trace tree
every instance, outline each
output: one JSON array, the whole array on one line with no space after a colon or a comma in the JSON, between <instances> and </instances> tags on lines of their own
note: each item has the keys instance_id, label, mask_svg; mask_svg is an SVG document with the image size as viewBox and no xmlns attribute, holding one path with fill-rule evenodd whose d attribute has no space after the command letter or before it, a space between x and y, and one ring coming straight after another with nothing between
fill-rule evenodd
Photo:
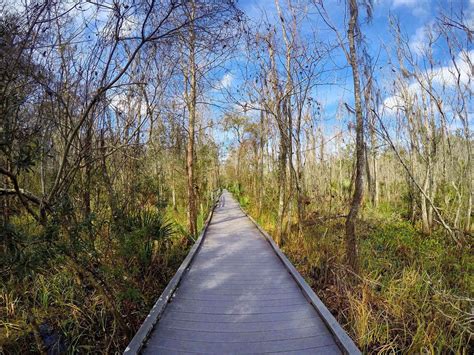
<instances>
[{"instance_id":1,"label":"tree","mask_svg":"<svg viewBox=\"0 0 474 355\"><path fill-rule=\"evenodd\" d=\"M354 106L353 110L346 105L351 113L355 114L355 131L356 135L355 144L354 187L349 212L346 218L345 229L346 255L346 259L353 272L358 273L358 253L356 233L356 221L362 202L364 191L364 178L366 163L364 138L365 134L365 123L363 107L363 98L361 86L361 79L359 71L360 59L358 44L362 41L359 23L359 4L357 0L346 0L346 6L349 17L347 25L347 33L348 49L337 28L332 23L325 9L323 4L316 4L318 10L327 25L333 30L337 37L339 44L345 55L347 62L351 66L353 84ZM370 1L362 3L367 10L367 16L370 21L372 10ZM367 106L371 102L365 102Z\"/></svg>"},{"instance_id":2,"label":"tree","mask_svg":"<svg viewBox=\"0 0 474 355\"><path fill-rule=\"evenodd\" d=\"M356 41L356 37L359 31L358 18L359 7L356 0L348 0L349 15L348 32L349 49L348 60L352 70L356 124L356 146L355 159L356 157L355 170L354 192L349 212L346 221L346 256L349 265L354 272L358 273L358 258L357 243L355 227L356 220L362 201L364 189L365 151L364 137L365 133L362 103L362 94L360 84L359 65Z\"/></svg>"},{"instance_id":3,"label":"tree","mask_svg":"<svg viewBox=\"0 0 474 355\"><path fill-rule=\"evenodd\" d=\"M191 24L186 32L180 34L181 52L181 69L184 79L184 100L188 116L187 133L186 165L187 179L188 209L188 223L189 231L192 236L197 236L197 200L196 196L198 187L196 183L195 168L196 152L195 147L198 101L198 97L202 95L206 85L205 81L220 64L225 61L238 37L236 33L237 25L240 20L240 13L235 7L232 1L196 1L192 0L186 8L185 14Z\"/></svg>"}]
</instances>

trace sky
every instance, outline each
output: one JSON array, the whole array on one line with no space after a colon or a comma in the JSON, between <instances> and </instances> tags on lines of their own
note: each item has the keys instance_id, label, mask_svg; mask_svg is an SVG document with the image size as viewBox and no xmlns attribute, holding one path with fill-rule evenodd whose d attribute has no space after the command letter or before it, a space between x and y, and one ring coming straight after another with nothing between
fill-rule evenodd
<instances>
[{"instance_id":1,"label":"sky","mask_svg":"<svg viewBox=\"0 0 474 355\"><path fill-rule=\"evenodd\" d=\"M388 19L390 15L399 18L403 33L409 38L412 51L419 52L426 40L426 33L425 28L436 18L439 8L448 9L452 7L463 7L467 16L472 18L471 23L474 29L474 0L374 0L373 9L373 18L371 22L363 24L362 28L369 50L383 68L387 61L384 46L390 47L393 40L390 33L390 27ZM251 20L258 21L262 16L262 11L266 13L269 19L277 20L274 0L239 0L238 5ZM342 84L338 90L333 87L327 88L327 92L322 91L326 104L336 105L336 94L345 95L350 99L352 92L351 71L345 70L337 79L338 84ZM338 26L342 28L342 21L337 21L344 17L344 0L325 0L324 3L329 15ZM435 53L441 61L448 53ZM225 79L227 87L232 84L228 77L232 75L228 73ZM321 30L321 34L333 37L330 31ZM341 55L338 60L342 67L345 63ZM283 9L287 0L279 0ZM363 23L364 12L360 10ZM325 28L320 23L319 28ZM313 16L314 20L318 16Z\"/></svg>"},{"instance_id":2,"label":"sky","mask_svg":"<svg viewBox=\"0 0 474 355\"><path fill-rule=\"evenodd\" d=\"M390 86L387 78L394 79L388 61L387 51L392 50L393 38L390 32L389 15L399 19L402 32L409 41L410 48L414 54L421 53L427 40L426 28L432 24L441 9L447 11L451 8L462 9L472 28L474 28L474 0L373 0L373 17L370 23L365 22L365 11L360 10L361 27L368 50L376 64L376 73L378 84ZM314 97L323 104L323 112L321 124L326 135L332 135L338 126L347 126L348 120L352 119L345 110L341 110L342 103L347 103L352 107L353 99L353 92L352 73L341 51L335 53L332 65L342 68L329 75L324 81L330 85L318 86L314 91ZM279 29L279 24L274 0L238 0L238 6L252 22L258 23L263 18L267 18L267 22L274 23ZM227 63L227 69L223 72L219 86L230 91L235 90L241 83L241 79L239 66L242 62L238 55L234 62ZM314 8L309 6L309 20L300 28L304 32L310 32L317 27L320 39L335 39L334 34L325 24L321 22ZM324 5L330 17L339 29L344 30L345 0L324 0ZM441 75L449 72L449 59L447 49L441 46L434 49L434 56ZM287 0L280 0L280 5L285 15ZM470 56L474 62L474 48L466 48ZM387 91L385 99L387 103L395 101ZM305 3L304 1L292 0L292 3ZM231 137L226 136L222 139L229 141ZM219 101L219 94L215 97Z\"/></svg>"}]
</instances>

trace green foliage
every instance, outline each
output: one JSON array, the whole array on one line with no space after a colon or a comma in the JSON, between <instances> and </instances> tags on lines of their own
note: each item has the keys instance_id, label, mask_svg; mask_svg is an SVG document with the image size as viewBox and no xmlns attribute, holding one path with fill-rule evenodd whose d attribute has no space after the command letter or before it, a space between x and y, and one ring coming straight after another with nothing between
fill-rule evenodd
<instances>
[{"instance_id":1,"label":"green foliage","mask_svg":"<svg viewBox=\"0 0 474 355\"><path fill-rule=\"evenodd\" d=\"M246 195L244 190L242 186L241 185L237 183L233 183L233 184L228 185L227 190L232 193L234 197L238 200L239 204L244 208L248 207L250 203L250 199L248 195Z\"/></svg>"},{"instance_id":2,"label":"green foliage","mask_svg":"<svg viewBox=\"0 0 474 355\"><path fill-rule=\"evenodd\" d=\"M399 221L392 223L383 225L370 233L370 238L366 237L361 239L361 251L369 253L374 257L370 259L369 255L360 258L368 263L362 266L364 270L372 271L377 270L382 273L409 265L413 262L419 245L414 227L410 224L404 221ZM384 264L367 264L380 262ZM377 258L377 256L383 256L383 258Z\"/></svg>"},{"instance_id":3,"label":"green foliage","mask_svg":"<svg viewBox=\"0 0 474 355\"><path fill-rule=\"evenodd\" d=\"M153 243L170 237L174 233L172 224L164 220L163 216L158 212L150 209L140 211L126 218L123 222L123 233L119 234L120 245L119 245L122 256L129 259L137 259L141 265L146 265L150 263L153 251Z\"/></svg>"},{"instance_id":4,"label":"green foliage","mask_svg":"<svg viewBox=\"0 0 474 355\"><path fill-rule=\"evenodd\" d=\"M232 183L227 185L226 188L227 190L235 196L240 196L243 194L242 187L241 185L236 182L234 182Z\"/></svg>"},{"instance_id":5,"label":"green foliage","mask_svg":"<svg viewBox=\"0 0 474 355\"><path fill-rule=\"evenodd\" d=\"M44 267L44 262L56 256L59 250L57 244L53 243L57 236L57 227L50 223L46 228L37 229L31 227L34 222L23 219L16 221L20 224L6 223L0 231L0 237L4 250L0 255L1 276L6 277L11 274L21 279L36 272L40 268Z\"/></svg>"},{"instance_id":6,"label":"green foliage","mask_svg":"<svg viewBox=\"0 0 474 355\"><path fill-rule=\"evenodd\" d=\"M244 195L240 195L242 196L239 196L238 202L239 202L241 206L245 208L248 207L250 201L248 197Z\"/></svg>"},{"instance_id":7,"label":"green foliage","mask_svg":"<svg viewBox=\"0 0 474 355\"><path fill-rule=\"evenodd\" d=\"M122 351L127 334L133 333L187 253L188 244L159 209L152 205L115 221L114 225L96 213L73 223L71 203L66 200L45 227L38 226L36 222L24 216L15 217L0 231L4 249L0 255L1 261L0 312L2 316L0 323L0 348L7 353L21 353L36 352L45 338L54 339L56 346L69 353L85 353L111 347ZM127 315L127 323L123 323L122 315ZM150 286L143 289L143 284Z\"/></svg>"},{"instance_id":8,"label":"green foliage","mask_svg":"<svg viewBox=\"0 0 474 355\"><path fill-rule=\"evenodd\" d=\"M140 290L134 287L128 287L123 291L119 294L118 298L122 301L128 301L137 302L141 300L142 299L142 295Z\"/></svg>"}]
</instances>

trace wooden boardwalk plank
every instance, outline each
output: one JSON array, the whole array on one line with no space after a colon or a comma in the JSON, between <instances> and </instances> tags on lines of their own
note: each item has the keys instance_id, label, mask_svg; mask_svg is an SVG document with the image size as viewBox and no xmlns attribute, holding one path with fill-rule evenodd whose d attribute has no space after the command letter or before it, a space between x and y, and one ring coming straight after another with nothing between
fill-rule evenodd
<instances>
[{"instance_id":1,"label":"wooden boardwalk plank","mask_svg":"<svg viewBox=\"0 0 474 355\"><path fill-rule=\"evenodd\" d=\"M248 300L245 302L251 306L259 307L266 306L270 307L273 306L281 306L300 305L307 304L306 299L302 299L298 298L297 299L293 298L282 299L266 300ZM209 306L213 306L218 307L228 305L233 305L236 301L232 299L217 300L199 299L190 299L182 297L180 299L180 303L187 306L192 307Z\"/></svg>"},{"instance_id":2,"label":"wooden boardwalk plank","mask_svg":"<svg viewBox=\"0 0 474 355\"><path fill-rule=\"evenodd\" d=\"M168 315L162 319L170 321L178 320L182 321L205 322L228 323L245 323L262 322L289 321L307 318L307 309L301 308L303 309L294 311L294 310L276 313L273 312L269 313L245 314L225 313L206 313L184 312L173 310L172 314Z\"/></svg>"},{"instance_id":3,"label":"wooden boardwalk plank","mask_svg":"<svg viewBox=\"0 0 474 355\"><path fill-rule=\"evenodd\" d=\"M167 322L161 322L154 330L158 335L159 339L159 330L161 325L171 328L178 329L199 331L216 332L216 337L218 333L229 333L249 331L254 332L261 332L279 330L293 330L310 326L319 327L322 331L326 329L325 324L320 320L310 317L293 320L289 320L268 322L238 322L234 323L222 322L194 322L174 320Z\"/></svg>"},{"instance_id":4,"label":"wooden boardwalk plank","mask_svg":"<svg viewBox=\"0 0 474 355\"><path fill-rule=\"evenodd\" d=\"M248 341L239 342L203 341L188 341L176 338L164 337L157 338L153 344L147 347L152 352L154 347L172 348L181 351L195 351L203 353L216 353L220 354L237 353L259 353L283 351L293 351L334 345L334 340L331 335L326 334L302 338L280 340L262 341L249 343Z\"/></svg>"},{"instance_id":5,"label":"wooden boardwalk plank","mask_svg":"<svg viewBox=\"0 0 474 355\"><path fill-rule=\"evenodd\" d=\"M160 332L160 336L174 338L191 341L206 341L210 342L218 340L225 342L244 342L246 341L250 343L262 341L282 340L303 338L313 336L316 334L327 334L326 330L316 327L310 326L308 327L285 330L280 330L257 332L236 332L232 333L226 332L222 333L218 333L218 337L216 337L216 332L194 331L161 327Z\"/></svg>"},{"instance_id":6,"label":"wooden boardwalk plank","mask_svg":"<svg viewBox=\"0 0 474 355\"><path fill-rule=\"evenodd\" d=\"M329 355L340 354L339 348L335 345L330 345L330 346L311 348L305 349L301 349L294 351L263 352L266 354L281 354L308 355ZM183 355L208 354L210 353L206 353L193 351L183 351L175 349L171 349L163 347L155 347L153 353L157 353L161 355L174 355L178 354ZM244 354L256 354L258 353L252 352L244 352Z\"/></svg>"},{"instance_id":7,"label":"wooden boardwalk plank","mask_svg":"<svg viewBox=\"0 0 474 355\"><path fill-rule=\"evenodd\" d=\"M211 220L202 243L159 321L155 326L141 351L146 354L184 354L279 353L310 354L341 354L337 340L306 295L287 267L250 219L245 215L229 193L224 192Z\"/></svg>"}]
</instances>

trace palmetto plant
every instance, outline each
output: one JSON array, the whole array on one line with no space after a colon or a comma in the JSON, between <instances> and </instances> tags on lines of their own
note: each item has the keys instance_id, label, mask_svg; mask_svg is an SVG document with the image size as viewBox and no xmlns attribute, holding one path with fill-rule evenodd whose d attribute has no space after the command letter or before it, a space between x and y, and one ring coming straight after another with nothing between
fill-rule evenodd
<instances>
[{"instance_id":1,"label":"palmetto plant","mask_svg":"<svg viewBox=\"0 0 474 355\"><path fill-rule=\"evenodd\" d=\"M149 209L145 209L135 213L126 218L124 228L124 232L120 237L122 244L123 242L122 249L126 255L131 257L138 256L140 263L145 264L149 264L153 253L153 249L156 242L164 240L170 237L174 234L173 224L165 219L165 218L162 214L155 210Z\"/></svg>"}]
</instances>

